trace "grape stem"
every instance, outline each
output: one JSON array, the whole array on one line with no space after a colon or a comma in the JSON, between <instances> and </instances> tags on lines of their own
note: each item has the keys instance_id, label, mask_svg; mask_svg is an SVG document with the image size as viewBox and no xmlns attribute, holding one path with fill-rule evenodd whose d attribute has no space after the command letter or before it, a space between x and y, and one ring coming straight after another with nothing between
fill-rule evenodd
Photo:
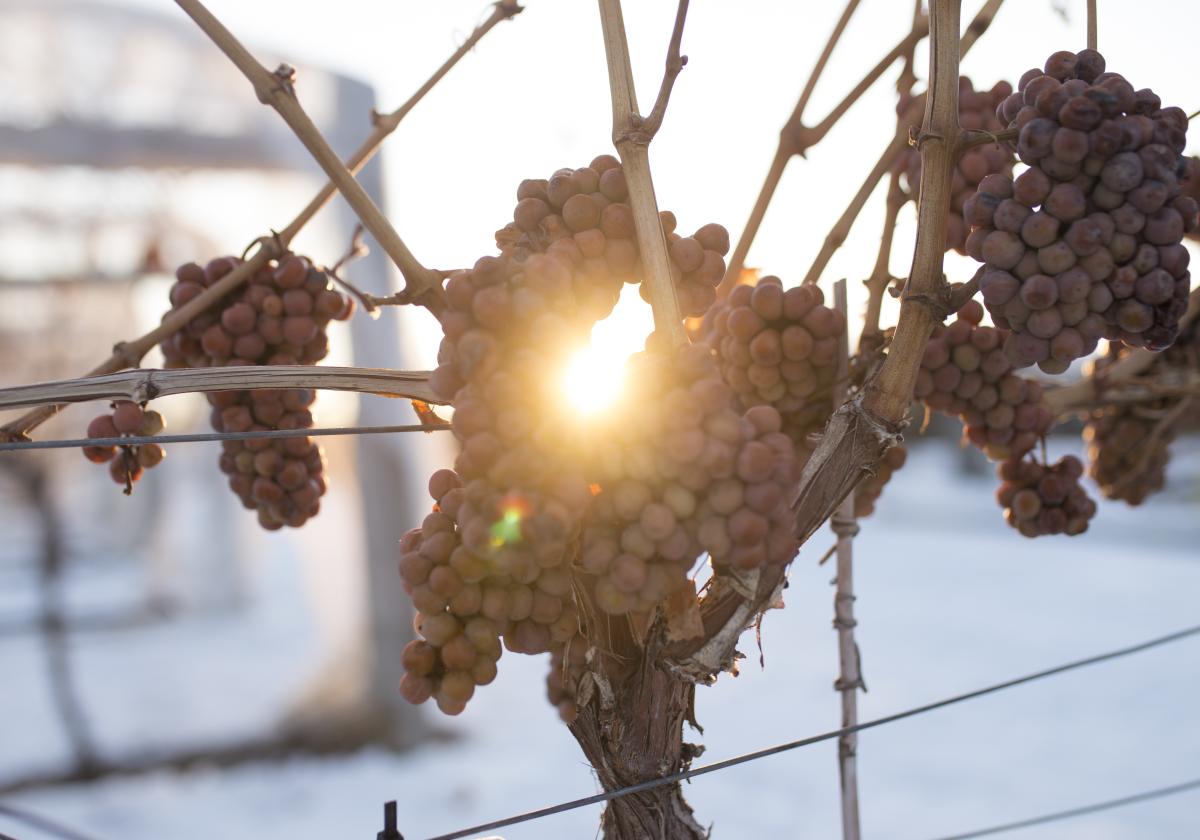
<instances>
[{"instance_id":1,"label":"grape stem","mask_svg":"<svg viewBox=\"0 0 1200 840\"><path fill-rule=\"evenodd\" d=\"M295 69L284 63L273 72L266 69L199 0L175 0L178 4L226 55L251 83L259 100L278 112L353 209L368 231L372 234L399 269L405 280L405 293L411 301L420 303L436 311L441 307L443 273L429 269L420 264L404 243L395 229L330 146L301 105L295 91Z\"/></svg>"},{"instance_id":2,"label":"grape stem","mask_svg":"<svg viewBox=\"0 0 1200 840\"><path fill-rule=\"evenodd\" d=\"M303 365L269 365L165 370L155 369L136 369L104 375L4 388L0 388L0 410L52 403L56 404L117 399L125 399L141 402L172 394L235 390L309 388L349 391L420 400L429 403L445 403L428 384L429 372L347 367L322 367Z\"/></svg>"},{"instance_id":3,"label":"grape stem","mask_svg":"<svg viewBox=\"0 0 1200 840\"><path fill-rule=\"evenodd\" d=\"M1019 129L1014 127L995 132L976 129L967 129L962 132L958 150L960 154L974 147L996 143L1008 142L1017 139L1019 135Z\"/></svg>"},{"instance_id":4,"label":"grape stem","mask_svg":"<svg viewBox=\"0 0 1200 840\"><path fill-rule=\"evenodd\" d=\"M1097 0L1087 0L1087 48L1094 51L1098 50L1097 41Z\"/></svg>"},{"instance_id":5,"label":"grape stem","mask_svg":"<svg viewBox=\"0 0 1200 840\"><path fill-rule=\"evenodd\" d=\"M834 626L837 632L840 672L834 688L841 694L841 728L848 729L857 726L857 690L865 687L862 679L860 653L855 638L853 571L853 539L859 530L855 517L854 493L850 492L830 522L836 535L836 568L834 607ZM839 736L838 745L843 840L860 840L860 829L856 759L857 735L854 731ZM842 331L837 376L833 393L835 405L846 401L849 388L849 358L848 331ZM834 287L835 308L845 317L847 313L846 280L838 280Z\"/></svg>"},{"instance_id":6,"label":"grape stem","mask_svg":"<svg viewBox=\"0 0 1200 840\"><path fill-rule=\"evenodd\" d=\"M164 339L181 329L196 316L238 287L262 268L269 260L282 254L294 238L338 190L333 183L329 182L282 231L261 237L256 242L258 249L253 256L185 305L168 313L158 327L137 338L117 343L110 357L90 371L89 376L105 375L138 365L147 352ZM522 7L508 0L494 4L492 12L408 100L389 114L374 114L374 129L344 164L351 173L357 173L374 155L386 139L420 100L499 22L513 17L522 11ZM57 413L63 406L44 405L0 427L0 440L22 439Z\"/></svg>"},{"instance_id":7,"label":"grape stem","mask_svg":"<svg viewBox=\"0 0 1200 840\"><path fill-rule=\"evenodd\" d=\"M649 162L648 147L653 135L645 132L645 121L639 114L620 0L599 0L599 6L608 71L613 115L613 141L621 159L642 262L646 272L645 282L654 317L655 330L674 348L688 343L676 294L666 240L660 219ZM676 34L681 37L686 3L681 3L670 50L677 52ZM664 79L665 94L669 96L670 84ZM661 103L665 114L666 100Z\"/></svg>"}]
</instances>

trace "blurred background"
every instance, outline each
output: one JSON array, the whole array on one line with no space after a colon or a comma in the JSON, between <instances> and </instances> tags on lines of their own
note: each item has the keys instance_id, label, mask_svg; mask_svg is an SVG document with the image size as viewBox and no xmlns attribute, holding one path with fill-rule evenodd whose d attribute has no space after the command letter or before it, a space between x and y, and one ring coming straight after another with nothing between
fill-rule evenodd
<instances>
[{"instance_id":1,"label":"blurred background","mask_svg":"<svg viewBox=\"0 0 1200 840\"><path fill-rule=\"evenodd\" d=\"M129 498L75 450L0 455L0 801L34 809L100 838L368 838L382 826L380 803L398 798L402 833L417 838L596 791L580 751L543 696L544 660L512 655L459 719L405 706L394 689L411 614L395 574L395 540L424 515L426 475L454 459L447 437L325 438L330 485L321 514L301 531L262 532L224 485L215 444L176 444ZM0 0L0 386L77 376L160 319L175 265L242 251L254 238L285 226L324 181L296 139L174 4L161 0ZM1168 490L1137 511L1106 502L1086 536L1025 541L1001 521L990 467L956 447L956 429L917 442L857 541L859 638L869 692L859 703L864 719L1195 623L1200 599L1200 447L1194 437L1176 443ZM1194 645L1173 647L883 728L860 738L861 807L867 836L926 838L1200 776L1199 663ZM493 250L492 233L510 219L517 183L611 152L607 78L595 3L528 0L524 14L492 31L409 116L360 178L424 264L460 267ZM683 40L688 60L652 151L659 202L689 230L714 220L739 234L796 99L841 5L694 0ZM208 5L269 67L283 60L299 68L301 101L338 152L348 154L370 130L369 110L390 111L404 101L491 10L479 0L414 3L211 0ZM831 570L815 564L833 538L819 534L794 566L786 610L766 616L760 666L748 636L743 673L697 693L707 761L837 727ZM805 159L791 162L747 263L798 283L829 228L893 134L896 65ZM839 832L835 745L828 743L695 780L685 794L717 837L832 837ZM1194 49L1200 6L1172 0L1100 1L1100 47L1112 68L1190 113L1200 107ZM1083 47L1083 1L1010 0L962 66L979 90L1041 63L1053 50ZM434 364L439 330L425 311L390 311L332 327L330 363L426 370ZM864 0L806 112L815 123L908 28L912 4ZM1194 793L1028 832L1028 837L1183 838L1200 834ZM656 93L676 3L626 3L626 24L644 108ZM884 211L882 184L824 278L850 277L852 317L860 310ZM324 392L316 405L319 426L413 422L408 403ZM296 239L295 249L329 265L347 250L355 218L338 198ZM641 346L650 314L634 293L603 330L613 366ZM596 807L505 830L505 838L593 837ZM174 432L208 430L205 401L193 394L155 401ZM349 280L378 293L399 283L378 250L345 270ZM101 405L72 407L39 430L39 437L78 437ZM901 216L891 271L906 274L915 226L911 206ZM1077 433L1052 439L1050 457L1082 449ZM951 280L966 280L974 269L953 253L946 261ZM47 836L0 818L0 831L25 839Z\"/></svg>"}]
</instances>

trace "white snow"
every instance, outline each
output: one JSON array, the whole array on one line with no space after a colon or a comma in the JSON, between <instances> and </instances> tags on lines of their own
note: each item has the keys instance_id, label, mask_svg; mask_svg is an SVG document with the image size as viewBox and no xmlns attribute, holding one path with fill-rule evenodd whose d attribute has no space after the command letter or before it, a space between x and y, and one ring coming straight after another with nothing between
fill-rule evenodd
<instances>
[{"instance_id":1,"label":"white snow","mask_svg":"<svg viewBox=\"0 0 1200 840\"><path fill-rule=\"evenodd\" d=\"M1082 538L1023 539L1001 522L991 473L965 475L947 446L918 446L855 543L858 633L869 692L859 700L863 720L1200 623L1200 562L1195 449L1173 465L1173 490L1139 510L1105 503L1091 531ZM299 840L372 838L382 826L382 801L399 799L401 832L412 840L596 792L595 780L573 741L543 697L544 659L505 655L497 683L479 692L463 716L437 722L452 737L399 756L375 748L348 756L149 775L19 794L7 799L106 840ZM1066 808L1200 776L1200 640L1193 639L865 732L860 737L860 784L865 837L917 840ZM79 635L74 644L81 693L105 754L118 756L146 748L250 737L268 727L318 664L319 633L287 541L277 541L245 611L190 617L128 633ZM697 692L705 763L838 727L830 568L814 565L830 541L823 533L794 566L785 610L768 614L763 626L764 669L749 634L741 674ZM686 796L717 838L824 838L840 836L835 742L827 742L695 779ZM0 636L0 780L59 766L68 754L50 703L37 636ZM1189 838L1200 836L1200 793L1192 793L1025 831L1027 838ZM598 805L500 831L507 840L595 837ZM120 590L104 567L73 574L72 587L105 586ZM28 840L45 836L0 816L0 831ZM10 571L4 604L17 603L21 576Z\"/></svg>"}]
</instances>

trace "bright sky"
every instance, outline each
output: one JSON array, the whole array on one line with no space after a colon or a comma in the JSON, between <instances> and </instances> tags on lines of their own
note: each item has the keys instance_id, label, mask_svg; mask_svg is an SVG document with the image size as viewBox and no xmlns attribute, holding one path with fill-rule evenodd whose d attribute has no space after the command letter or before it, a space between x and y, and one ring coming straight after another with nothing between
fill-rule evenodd
<instances>
[{"instance_id":1,"label":"bright sky","mask_svg":"<svg viewBox=\"0 0 1200 840\"><path fill-rule=\"evenodd\" d=\"M419 260L438 267L464 266L493 249L492 232L510 219L516 185L525 177L545 177L561 166L582 166L597 154L611 151L609 94L596 4L590 0L530 0L516 21L499 25L413 112L385 147L389 215ZM675 212L684 231L718 220L737 238L774 150L778 132L843 4L694 0L682 45L690 61L677 82L667 119L651 150L660 206ZM408 2L289 0L209 0L209 8L254 50L297 63L315 63L353 75L375 85L383 111L398 105L488 12L483 0ZM881 80L807 159L792 161L748 260L791 284L799 281L829 228L892 133L895 69ZM1112 68L1190 112L1200 107L1200 70L1186 58L1195 55L1195 32L1200 31L1200 4L1185 0L1099 1L1100 46ZM962 69L983 89L1002 77L1013 81L1056 49L1084 47L1084 0L1008 0L988 33L965 60ZM810 103L809 121L817 121L908 28L910 2L864 0ZM626 2L626 23L644 111L654 99L675 9L674 0ZM862 307L861 279L871 270L882 212L882 187L861 215L862 222L826 271L825 280L851 278L851 310ZM911 212L904 214L891 265L895 274L906 272L914 227ZM119 0L184 19L169 0ZM953 255L946 262L951 279L965 279L972 269ZM261 225L224 246L238 249ZM968 21L980 3L966 2L962 20ZM918 72L926 74L925 50L918 54Z\"/></svg>"}]
</instances>

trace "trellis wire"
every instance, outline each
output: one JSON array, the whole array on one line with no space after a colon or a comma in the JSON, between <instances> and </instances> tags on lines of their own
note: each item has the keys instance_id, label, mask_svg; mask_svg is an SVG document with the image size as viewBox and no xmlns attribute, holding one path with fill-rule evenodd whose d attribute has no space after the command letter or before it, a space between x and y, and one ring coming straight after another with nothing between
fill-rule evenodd
<instances>
[{"instance_id":1,"label":"trellis wire","mask_svg":"<svg viewBox=\"0 0 1200 840\"><path fill-rule=\"evenodd\" d=\"M840 729L781 744L751 753L649 780L633 785L554 805L511 817L432 837L427 840L454 840L572 810L682 781L734 766L915 716L1020 685L1088 666L1138 653L1200 634L1200 624L1127 647L1067 663L1020 677Z\"/></svg>"},{"instance_id":2,"label":"trellis wire","mask_svg":"<svg viewBox=\"0 0 1200 840\"><path fill-rule=\"evenodd\" d=\"M194 442L231 441L287 438L445 431L451 429L451 424L417 424L359 427L341 427L233 432L223 432L91 438L56 440L21 441L0 443L0 451L41 450L95 446L141 445L150 443L167 444Z\"/></svg>"},{"instance_id":3,"label":"trellis wire","mask_svg":"<svg viewBox=\"0 0 1200 840\"><path fill-rule=\"evenodd\" d=\"M1198 789L1200 789L1200 778L1177 784L1074 808L977 830L962 834L949 835L936 840L966 840L1076 817Z\"/></svg>"},{"instance_id":4,"label":"trellis wire","mask_svg":"<svg viewBox=\"0 0 1200 840\"><path fill-rule=\"evenodd\" d=\"M893 722L1016 686L1091 665L1138 653L1200 634L1200 624L1133 645L1071 662L856 725L803 739L613 791L567 802L509 818L434 837L428 840L455 840L485 831L517 824L690 778L783 752ZM1200 789L1200 778L1173 785L966 833L946 836L937 840L965 840L1084 815L1149 800ZM50 820L35 813L0 803L0 813L64 840L95 840L89 836ZM385 813L392 813L393 802L385 804ZM17 840L8 835L0 833L0 840Z\"/></svg>"}]
</instances>

